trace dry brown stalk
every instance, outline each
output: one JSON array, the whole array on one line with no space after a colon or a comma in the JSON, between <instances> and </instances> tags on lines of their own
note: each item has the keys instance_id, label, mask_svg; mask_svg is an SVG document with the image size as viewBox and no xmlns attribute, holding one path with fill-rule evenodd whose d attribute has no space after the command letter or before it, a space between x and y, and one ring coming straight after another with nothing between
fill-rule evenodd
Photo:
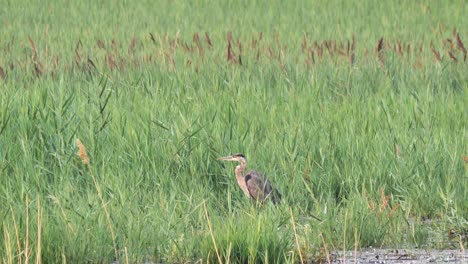
<instances>
[{"instance_id":1,"label":"dry brown stalk","mask_svg":"<svg viewBox=\"0 0 468 264\"><path fill-rule=\"evenodd\" d=\"M5 258L3 259L4 263L12 264L13 262L13 255L11 251L10 237L9 234L8 229L5 222L3 222L4 238L5 249L5 253L7 257L7 261L5 263Z\"/></svg>"},{"instance_id":2,"label":"dry brown stalk","mask_svg":"<svg viewBox=\"0 0 468 264\"><path fill-rule=\"evenodd\" d=\"M36 76L39 76L43 74L43 67L41 63L39 61L38 63L34 63L34 72Z\"/></svg>"},{"instance_id":3,"label":"dry brown stalk","mask_svg":"<svg viewBox=\"0 0 468 264\"><path fill-rule=\"evenodd\" d=\"M6 78L6 74L3 68L0 66L0 77L5 80Z\"/></svg>"},{"instance_id":4,"label":"dry brown stalk","mask_svg":"<svg viewBox=\"0 0 468 264\"><path fill-rule=\"evenodd\" d=\"M309 57L312 63L315 64L315 57L313 49L309 47L308 50Z\"/></svg>"},{"instance_id":5,"label":"dry brown stalk","mask_svg":"<svg viewBox=\"0 0 468 264\"><path fill-rule=\"evenodd\" d=\"M126 61L125 58L120 58L120 64L119 62L120 70L123 71L125 70Z\"/></svg>"},{"instance_id":6,"label":"dry brown stalk","mask_svg":"<svg viewBox=\"0 0 468 264\"><path fill-rule=\"evenodd\" d=\"M242 48L242 44L239 39L237 39L236 44L239 50L239 53L242 54L243 52Z\"/></svg>"},{"instance_id":7,"label":"dry brown stalk","mask_svg":"<svg viewBox=\"0 0 468 264\"><path fill-rule=\"evenodd\" d=\"M26 194L26 232L24 240L24 249L23 253L25 257L25 264L27 264L29 261L30 254L29 249L29 194Z\"/></svg>"},{"instance_id":8,"label":"dry brown stalk","mask_svg":"<svg viewBox=\"0 0 468 264\"><path fill-rule=\"evenodd\" d=\"M403 55L403 51L402 44L400 40L398 40L397 43L397 53L400 57L401 56Z\"/></svg>"},{"instance_id":9,"label":"dry brown stalk","mask_svg":"<svg viewBox=\"0 0 468 264\"><path fill-rule=\"evenodd\" d=\"M197 44L195 45L199 45L200 44L200 40L198 32L195 32L193 36L193 42Z\"/></svg>"},{"instance_id":10,"label":"dry brown stalk","mask_svg":"<svg viewBox=\"0 0 468 264\"><path fill-rule=\"evenodd\" d=\"M86 150L84 146L78 138L76 141L76 142L78 149L79 150L77 154L80 158L82 160L83 164L88 165L90 161L88 156L87 155Z\"/></svg>"},{"instance_id":11,"label":"dry brown stalk","mask_svg":"<svg viewBox=\"0 0 468 264\"><path fill-rule=\"evenodd\" d=\"M355 36L353 32L352 38L351 51L350 50L351 54L349 59L350 63L350 64L354 64L355 60Z\"/></svg>"},{"instance_id":12,"label":"dry brown stalk","mask_svg":"<svg viewBox=\"0 0 468 264\"><path fill-rule=\"evenodd\" d=\"M210 38L207 32L205 32L205 39L207 44L209 48L212 48L213 46Z\"/></svg>"},{"instance_id":13,"label":"dry brown stalk","mask_svg":"<svg viewBox=\"0 0 468 264\"><path fill-rule=\"evenodd\" d=\"M199 33L195 33L193 37L193 41L195 42L197 46L199 51L199 54L203 59L204 55L204 50L198 34Z\"/></svg>"},{"instance_id":14,"label":"dry brown stalk","mask_svg":"<svg viewBox=\"0 0 468 264\"><path fill-rule=\"evenodd\" d=\"M17 226L15 215L13 213L13 208L10 203L10 209L12 213L12 218L15 231L16 240L17 248L17 255L19 256L21 256L22 253L21 248L20 240L19 236L18 225ZM18 259L18 263L21 264L22 264L22 258L20 257Z\"/></svg>"},{"instance_id":15,"label":"dry brown stalk","mask_svg":"<svg viewBox=\"0 0 468 264\"><path fill-rule=\"evenodd\" d=\"M322 242L324 246L325 254L326 254L327 262L329 264L331 264L331 260L330 255L327 248L327 245L325 241L322 233L320 233L320 237L322 238Z\"/></svg>"},{"instance_id":16,"label":"dry brown stalk","mask_svg":"<svg viewBox=\"0 0 468 264\"><path fill-rule=\"evenodd\" d=\"M347 220L348 210L346 210L345 213L344 225L343 238L343 263L346 263L346 234L347 224Z\"/></svg>"},{"instance_id":17,"label":"dry brown stalk","mask_svg":"<svg viewBox=\"0 0 468 264\"><path fill-rule=\"evenodd\" d=\"M468 156L462 155L462 158L465 164L468 164Z\"/></svg>"},{"instance_id":18,"label":"dry brown stalk","mask_svg":"<svg viewBox=\"0 0 468 264\"><path fill-rule=\"evenodd\" d=\"M82 161L84 165L86 165L92 178L94 184L106 216L106 219L108 223L108 227L110 231L113 243L116 260L118 262L119 258L117 246L116 241L115 234L110 216L107 206L104 200L102 192L99 184L91 168L89 158L86 152L86 148L85 147L77 137L76 144L79 150L77 154L80 158Z\"/></svg>"},{"instance_id":19,"label":"dry brown stalk","mask_svg":"<svg viewBox=\"0 0 468 264\"><path fill-rule=\"evenodd\" d=\"M114 51L116 51L118 47L117 44L117 43L114 38L113 40L112 38L111 43L111 49Z\"/></svg>"},{"instance_id":20,"label":"dry brown stalk","mask_svg":"<svg viewBox=\"0 0 468 264\"><path fill-rule=\"evenodd\" d=\"M176 34L174 41L174 45L173 48L177 48L177 45L180 44L180 33L179 30Z\"/></svg>"},{"instance_id":21,"label":"dry brown stalk","mask_svg":"<svg viewBox=\"0 0 468 264\"><path fill-rule=\"evenodd\" d=\"M31 46L33 52L33 56L37 56L37 51L36 46L34 42L30 36L28 36L28 39Z\"/></svg>"},{"instance_id":22,"label":"dry brown stalk","mask_svg":"<svg viewBox=\"0 0 468 264\"><path fill-rule=\"evenodd\" d=\"M458 60L454 54L453 55L452 51L448 51L448 53L450 57L454 62L458 62Z\"/></svg>"},{"instance_id":23,"label":"dry brown stalk","mask_svg":"<svg viewBox=\"0 0 468 264\"><path fill-rule=\"evenodd\" d=\"M81 57L79 53L80 47L82 46L81 41L80 39L77 43L76 47L75 48L75 64L79 67L80 67L81 61Z\"/></svg>"},{"instance_id":24,"label":"dry brown stalk","mask_svg":"<svg viewBox=\"0 0 468 264\"><path fill-rule=\"evenodd\" d=\"M189 46L188 47L188 43L185 43L185 42L181 44L182 48L183 48L184 52L188 53L192 51L191 50Z\"/></svg>"},{"instance_id":25,"label":"dry brown stalk","mask_svg":"<svg viewBox=\"0 0 468 264\"><path fill-rule=\"evenodd\" d=\"M350 47L350 43L348 39L346 45L346 53L348 57L350 54L350 49L351 51Z\"/></svg>"},{"instance_id":26,"label":"dry brown stalk","mask_svg":"<svg viewBox=\"0 0 468 264\"><path fill-rule=\"evenodd\" d=\"M102 40L98 40L97 43L98 48L100 49L104 49L105 47L105 45L103 41Z\"/></svg>"},{"instance_id":27,"label":"dry brown stalk","mask_svg":"<svg viewBox=\"0 0 468 264\"><path fill-rule=\"evenodd\" d=\"M453 41L449 38L447 38L444 46L448 46L449 50L451 51L455 50L454 49Z\"/></svg>"},{"instance_id":28,"label":"dry brown stalk","mask_svg":"<svg viewBox=\"0 0 468 264\"><path fill-rule=\"evenodd\" d=\"M93 68L96 69L96 67L93 61L89 58L87 59L88 65L89 65Z\"/></svg>"},{"instance_id":29,"label":"dry brown stalk","mask_svg":"<svg viewBox=\"0 0 468 264\"><path fill-rule=\"evenodd\" d=\"M401 151L402 153L400 145L395 143L395 153L396 157L400 158L401 156Z\"/></svg>"},{"instance_id":30,"label":"dry brown stalk","mask_svg":"<svg viewBox=\"0 0 468 264\"><path fill-rule=\"evenodd\" d=\"M106 58L109 68L112 70L116 68L117 68L117 66L114 58L112 54L111 53L107 53Z\"/></svg>"},{"instance_id":31,"label":"dry brown stalk","mask_svg":"<svg viewBox=\"0 0 468 264\"><path fill-rule=\"evenodd\" d=\"M317 54L319 58L320 62L322 60L323 54L323 49L322 44L318 44L317 41L314 41L314 48L317 52Z\"/></svg>"},{"instance_id":32,"label":"dry brown stalk","mask_svg":"<svg viewBox=\"0 0 468 264\"><path fill-rule=\"evenodd\" d=\"M295 240L296 245L300 259L300 263L302 264L304 263L304 259L303 259L301 250L297 234L296 229L293 213L291 208L290 207L290 212L292 225L294 234Z\"/></svg>"},{"instance_id":33,"label":"dry brown stalk","mask_svg":"<svg viewBox=\"0 0 468 264\"><path fill-rule=\"evenodd\" d=\"M212 240L215 250L219 263L220 264L222 264L222 260L219 254L219 253L215 239L212 229L211 223L206 206L205 202L203 202L203 205L209 229Z\"/></svg>"},{"instance_id":34,"label":"dry brown stalk","mask_svg":"<svg viewBox=\"0 0 468 264\"><path fill-rule=\"evenodd\" d=\"M418 69L422 69L424 67L423 60L422 62L421 58L417 58L414 64L413 65L414 68Z\"/></svg>"},{"instance_id":35,"label":"dry brown stalk","mask_svg":"<svg viewBox=\"0 0 468 264\"><path fill-rule=\"evenodd\" d=\"M383 49L383 36L378 42L377 48L376 48L379 61L382 67L385 63L385 59Z\"/></svg>"},{"instance_id":36,"label":"dry brown stalk","mask_svg":"<svg viewBox=\"0 0 468 264\"><path fill-rule=\"evenodd\" d=\"M250 49L255 49L257 45L257 40L253 37L252 36L250 47L252 48Z\"/></svg>"},{"instance_id":37,"label":"dry brown stalk","mask_svg":"<svg viewBox=\"0 0 468 264\"><path fill-rule=\"evenodd\" d=\"M333 57L333 52L331 44L331 41L326 41L328 40L324 41L325 46L330 55L330 57Z\"/></svg>"},{"instance_id":38,"label":"dry brown stalk","mask_svg":"<svg viewBox=\"0 0 468 264\"><path fill-rule=\"evenodd\" d=\"M301 46L302 53L306 53L306 52L308 49L308 47L306 35L305 36L304 34L303 39Z\"/></svg>"},{"instance_id":39,"label":"dry brown stalk","mask_svg":"<svg viewBox=\"0 0 468 264\"><path fill-rule=\"evenodd\" d=\"M150 34L150 38L154 45L156 45L156 41L152 33L150 31L149 36Z\"/></svg>"},{"instance_id":40,"label":"dry brown stalk","mask_svg":"<svg viewBox=\"0 0 468 264\"><path fill-rule=\"evenodd\" d=\"M464 46L463 42L461 40L459 33L457 33L456 36L457 43L457 47L464 53L467 53L467 51L465 47Z\"/></svg>"},{"instance_id":41,"label":"dry brown stalk","mask_svg":"<svg viewBox=\"0 0 468 264\"><path fill-rule=\"evenodd\" d=\"M236 64L237 62L236 56L235 55L233 51L232 50L232 45L230 41L228 41L227 52L227 61L232 62L230 63Z\"/></svg>"},{"instance_id":42,"label":"dry brown stalk","mask_svg":"<svg viewBox=\"0 0 468 264\"><path fill-rule=\"evenodd\" d=\"M39 76L43 74L43 66L39 59L39 58L35 43L34 42L30 36L28 36L28 39L32 49L32 60L34 68L34 72L36 76Z\"/></svg>"},{"instance_id":43,"label":"dry brown stalk","mask_svg":"<svg viewBox=\"0 0 468 264\"><path fill-rule=\"evenodd\" d=\"M42 229L42 210L39 197L37 197L37 240L36 259L36 264L42 263L41 262L41 247Z\"/></svg>"},{"instance_id":44,"label":"dry brown stalk","mask_svg":"<svg viewBox=\"0 0 468 264\"><path fill-rule=\"evenodd\" d=\"M134 33L130 44L128 50L128 54L134 54L134 51L137 43L137 39L135 34Z\"/></svg>"},{"instance_id":45,"label":"dry brown stalk","mask_svg":"<svg viewBox=\"0 0 468 264\"><path fill-rule=\"evenodd\" d=\"M79 39L75 48L75 50L81 49L83 45L81 39Z\"/></svg>"},{"instance_id":46,"label":"dry brown stalk","mask_svg":"<svg viewBox=\"0 0 468 264\"><path fill-rule=\"evenodd\" d=\"M442 61L441 60L441 57L439 52L435 50L433 46L432 47L432 44L430 48L435 57L438 62Z\"/></svg>"},{"instance_id":47,"label":"dry brown stalk","mask_svg":"<svg viewBox=\"0 0 468 264\"><path fill-rule=\"evenodd\" d=\"M457 45L458 49L459 49L463 52L464 56L464 61L466 61L467 53L467 51L460 37L459 33L457 33L456 36L457 41Z\"/></svg>"},{"instance_id":48,"label":"dry brown stalk","mask_svg":"<svg viewBox=\"0 0 468 264\"><path fill-rule=\"evenodd\" d=\"M272 59L275 57L273 49L270 47L268 47L269 58Z\"/></svg>"},{"instance_id":49,"label":"dry brown stalk","mask_svg":"<svg viewBox=\"0 0 468 264\"><path fill-rule=\"evenodd\" d=\"M232 44L232 32L228 32L227 35L228 46L227 47L227 61L233 63L233 64L237 64L237 61L236 56L233 51Z\"/></svg>"},{"instance_id":50,"label":"dry brown stalk","mask_svg":"<svg viewBox=\"0 0 468 264\"><path fill-rule=\"evenodd\" d=\"M424 38L423 38L419 46L419 49L418 50L420 54L423 52L424 40Z\"/></svg>"}]
</instances>

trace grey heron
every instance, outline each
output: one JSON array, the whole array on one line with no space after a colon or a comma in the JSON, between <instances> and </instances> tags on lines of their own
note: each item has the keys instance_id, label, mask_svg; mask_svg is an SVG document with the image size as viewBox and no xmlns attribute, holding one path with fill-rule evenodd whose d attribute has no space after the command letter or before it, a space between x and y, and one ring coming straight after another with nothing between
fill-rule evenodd
<instances>
[{"instance_id":1,"label":"grey heron","mask_svg":"<svg viewBox=\"0 0 468 264\"><path fill-rule=\"evenodd\" d=\"M227 161L236 161L240 163L235 169L235 174L238 184L244 193L249 197L261 203L267 200L271 200L272 203L276 205L280 202L281 195L277 189L273 188L269 180L264 176L258 172L253 170L244 173L246 169L247 165L247 160L243 154L238 153L230 156L218 158L218 160Z\"/></svg>"}]
</instances>

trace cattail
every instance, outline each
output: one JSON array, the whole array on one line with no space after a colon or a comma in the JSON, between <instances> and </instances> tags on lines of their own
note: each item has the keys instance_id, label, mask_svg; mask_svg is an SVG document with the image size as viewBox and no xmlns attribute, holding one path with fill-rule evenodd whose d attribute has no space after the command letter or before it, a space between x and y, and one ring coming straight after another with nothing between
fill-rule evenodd
<instances>
[{"instance_id":1,"label":"cattail","mask_svg":"<svg viewBox=\"0 0 468 264\"><path fill-rule=\"evenodd\" d=\"M83 163L83 164L88 165L89 163L89 157L87 155L85 147L78 138L76 141L77 146L79 150L77 154L81 159Z\"/></svg>"}]
</instances>

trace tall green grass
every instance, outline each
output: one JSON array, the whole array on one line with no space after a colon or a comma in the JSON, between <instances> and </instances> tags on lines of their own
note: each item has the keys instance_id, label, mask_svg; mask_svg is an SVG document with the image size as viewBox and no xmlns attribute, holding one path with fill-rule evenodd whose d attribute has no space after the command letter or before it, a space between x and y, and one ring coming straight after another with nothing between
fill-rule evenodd
<instances>
[{"instance_id":1,"label":"tall green grass","mask_svg":"<svg viewBox=\"0 0 468 264\"><path fill-rule=\"evenodd\" d=\"M189 39L197 32L209 31L216 49L205 61L193 59L193 67L185 67L186 55L178 52L175 69L160 64L113 70L98 61L95 73L60 68L54 76L35 76L30 65L9 70L7 79L0 81L0 255L4 263L45 262L127 262L212 262L296 263L302 258L326 261L332 251L369 247L403 247L451 248L466 244L468 208L467 167L462 158L467 155L467 102L468 80L466 62L454 63L446 54L441 62L431 62L433 57L428 49L419 55L424 61L423 67L388 53L383 66L373 51L380 36L417 43L422 37L438 39L451 34L452 27L464 30L467 24L463 0L448 5L437 2L419 3L405 0L402 4L365 2L361 5L318 2L297 4L280 2L210 3L207 17L201 12L204 2L188 4L169 2L105 4L75 2L71 3L31 4L30 8L20 8L8 2L0 15L5 37L0 40L2 68L10 62L20 65L31 52L27 36L32 37L43 59L46 51L62 56L72 66L77 40L82 39L82 52L93 57L105 56L95 46L97 40L125 42L152 32ZM245 198L235 182L233 164L220 164L215 158L236 152L245 153L251 168L264 172L283 195L282 204L260 206ZM246 54L244 66L228 64L223 55L227 30L245 40L263 30L266 40L273 44L275 32L289 52L282 66L265 58L257 62ZM295 61L305 31L310 39L349 39L354 32L358 43L355 65L327 60L310 68ZM76 138L85 145L93 174L77 155ZM146 39L139 46L141 52L153 49ZM8 51L8 43L13 36L18 44ZM461 38L467 41L466 32L460 32ZM102 197L97 190L94 177L102 192ZM371 54L364 60L365 48ZM118 48L127 53L126 45Z\"/></svg>"}]
</instances>

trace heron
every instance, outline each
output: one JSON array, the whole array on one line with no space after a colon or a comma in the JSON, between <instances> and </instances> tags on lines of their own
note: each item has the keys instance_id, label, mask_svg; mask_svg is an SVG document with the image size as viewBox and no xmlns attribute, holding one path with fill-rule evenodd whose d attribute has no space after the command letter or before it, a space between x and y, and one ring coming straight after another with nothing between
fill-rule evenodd
<instances>
[{"instance_id":1,"label":"heron","mask_svg":"<svg viewBox=\"0 0 468 264\"><path fill-rule=\"evenodd\" d=\"M244 174L247 166L247 160L243 154L238 153L230 156L218 158L218 160L227 161L236 161L240 163L235 169L235 174L238 184L246 196L255 200L261 203L264 203L264 201L269 200L275 205L279 203L281 199L281 195L277 189L273 188L269 180L264 176L258 172L253 170L249 171Z\"/></svg>"}]
</instances>

